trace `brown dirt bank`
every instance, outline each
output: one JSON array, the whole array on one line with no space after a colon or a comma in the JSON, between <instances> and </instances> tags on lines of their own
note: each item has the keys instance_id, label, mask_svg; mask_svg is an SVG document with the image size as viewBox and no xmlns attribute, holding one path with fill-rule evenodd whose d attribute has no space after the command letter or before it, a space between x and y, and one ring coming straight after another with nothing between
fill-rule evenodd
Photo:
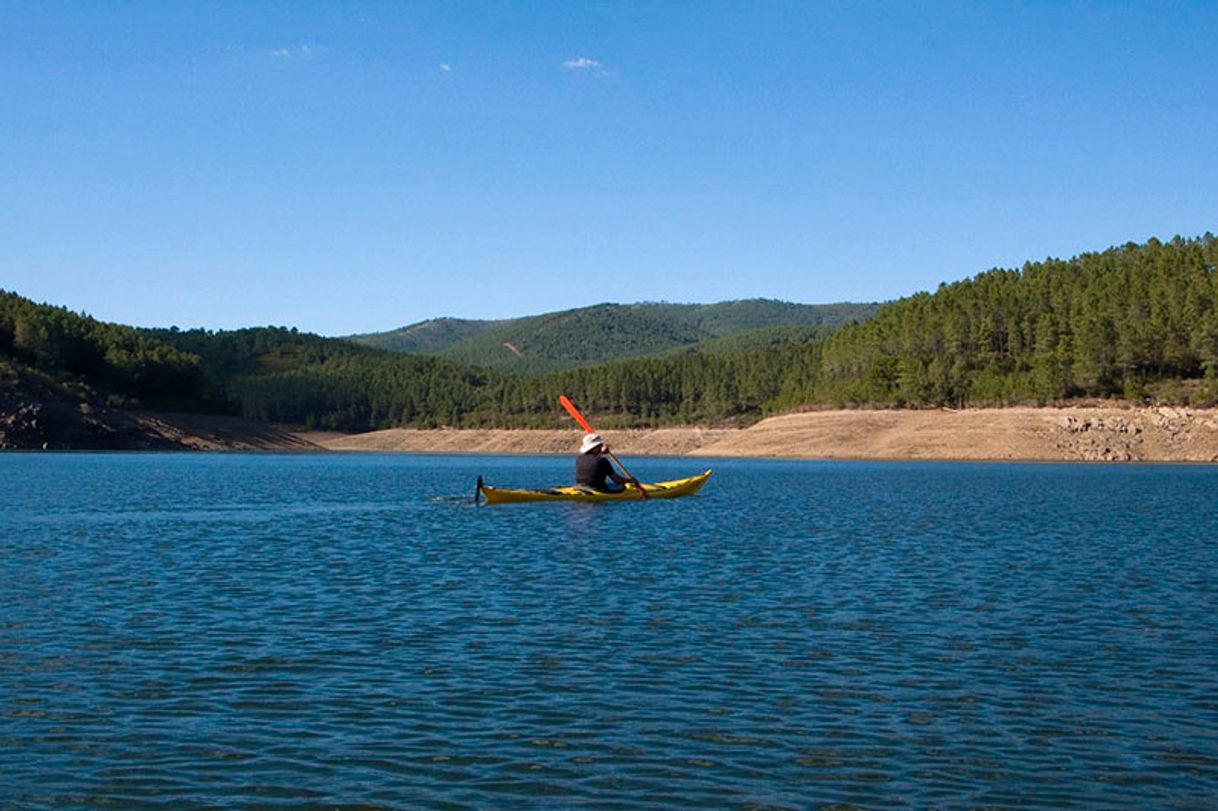
<instances>
[{"instance_id":1,"label":"brown dirt bank","mask_svg":"<svg viewBox=\"0 0 1218 811\"><path fill-rule=\"evenodd\" d=\"M714 429L691 427L606 432L615 450L624 455L682 455L736 457L1110 461L1218 462L1218 410L1153 407L1113 407L972 409L964 410L837 410L792 414L766 419L746 429ZM363 451L571 454L577 449L581 432L560 430L431 430L395 429L355 435L301 434L300 438L330 450Z\"/></svg>"},{"instance_id":2,"label":"brown dirt bank","mask_svg":"<svg viewBox=\"0 0 1218 811\"><path fill-rule=\"evenodd\" d=\"M342 451L390 451L424 453L473 453L572 454L577 451L584 432L577 430L528 430L389 429L354 435L311 433L300 434L302 438L331 450ZM606 437L614 451L623 455L687 455L705 446L722 440L739 431L735 429L712 429L693 427L678 427L648 430L625 430L606 432Z\"/></svg>"},{"instance_id":3,"label":"brown dirt bank","mask_svg":"<svg viewBox=\"0 0 1218 811\"><path fill-rule=\"evenodd\" d=\"M169 446L185 450L250 450L273 451L321 451L326 450L299 434L275 425L251 422L235 417L170 413L132 412L133 417L144 432L159 438Z\"/></svg>"}]
</instances>

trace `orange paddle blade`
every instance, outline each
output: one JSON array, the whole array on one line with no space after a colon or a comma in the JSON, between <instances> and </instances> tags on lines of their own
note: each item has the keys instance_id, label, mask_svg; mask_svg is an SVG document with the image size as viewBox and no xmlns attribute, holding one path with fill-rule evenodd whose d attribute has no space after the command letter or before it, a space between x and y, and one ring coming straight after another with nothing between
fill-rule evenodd
<instances>
[{"instance_id":1,"label":"orange paddle blade","mask_svg":"<svg viewBox=\"0 0 1218 811\"><path fill-rule=\"evenodd\" d=\"M564 394L559 397L560 403L583 429L589 434L596 433L576 407Z\"/></svg>"}]
</instances>

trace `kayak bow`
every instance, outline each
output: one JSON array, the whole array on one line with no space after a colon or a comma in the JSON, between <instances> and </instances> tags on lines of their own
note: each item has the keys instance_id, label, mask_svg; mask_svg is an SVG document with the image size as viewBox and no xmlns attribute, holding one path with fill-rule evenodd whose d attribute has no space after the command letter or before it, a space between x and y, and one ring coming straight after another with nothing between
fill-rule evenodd
<instances>
[{"instance_id":1,"label":"kayak bow","mask_svg":"<svg viewBox=\"0 0 1218 811\"><path fill-rule=\"evenodd\" d=\"M671 498L695 494L705 483L713 471L708 470L704 473L688 478L664 482L640 484L644 494L632 486L618 493L608 493L581 486L565 486L543 489L512 489L495 487L479 483L479 491L489 504L555 501L596 502L630 501Z\"/></svg>"}]
</instances>

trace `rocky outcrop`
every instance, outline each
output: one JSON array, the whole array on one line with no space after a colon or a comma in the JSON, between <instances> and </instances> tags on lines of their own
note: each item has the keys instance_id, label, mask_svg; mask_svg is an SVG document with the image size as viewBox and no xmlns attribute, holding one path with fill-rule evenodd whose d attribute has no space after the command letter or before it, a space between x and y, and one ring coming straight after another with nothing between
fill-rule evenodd
<instances>
[{"instance_id":1,"label":"rocky outcrop","mask_svg":"<svg viewBox=\"0 0 1218 811\"><path fill-rule=\"evenodd\" d=\"M1054 420L1062 431L1056 447L1062 451L1063 457L1091 461L1155 461L1159 460L1218 461L1218 448L1214 447L1218 431L1218 415L1211 411L1173 407L1132 408L1124 412L1105 411L1098 413L1066 414Z\"/></svg>"},{"instance_id":2,"label":"rocky outcrop","mask_svg":"<svg viewBox=\"0 0 1218 811\"><path fill-rule=\"evenodd\" d=\"M0 381L0 449L91 450L180 450L203 449L321 450L318 446L275 426L250 423L233 417L152 412L109 407L88 398L35 373L10 371Z\"/></svg>"},{"instance_id":3,"label":"rocky outcrop","mask_svg":"<svg viewBox=\"0 0 1218 811\"><path fill-rule=\"evenodd\" d=\"M76 393L53 380L28 371L10 371L0 383L0 449L165 449L177 447L176 443L145 431L130 416L89 400L84 394Z\"/></svg>"}]
</instances>

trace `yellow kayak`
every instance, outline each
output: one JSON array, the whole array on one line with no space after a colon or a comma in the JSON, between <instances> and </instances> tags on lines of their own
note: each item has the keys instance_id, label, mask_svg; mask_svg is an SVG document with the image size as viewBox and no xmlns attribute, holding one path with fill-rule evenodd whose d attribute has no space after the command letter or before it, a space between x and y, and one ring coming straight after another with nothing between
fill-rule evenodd
<instances>
[{"instance_id":1,"label":"yellow kayak","mask_svg":"<svg viewBox=\"0 0 1218 811\"><path fill-rule=\"evenodd\" d=\"M608 493L581 486L565 486L543 489L509 489L484 485L479 477L478 491L488 504L554 501L597 502L632 501L642 500L643 496L635 486L629 484L624 491L617 493ZM649 499L663 499L695 494L705 483L713 471L709 470L699 475L683 479L654 483L643 483L642 487Z\"/></svg>"}]
</instances>

